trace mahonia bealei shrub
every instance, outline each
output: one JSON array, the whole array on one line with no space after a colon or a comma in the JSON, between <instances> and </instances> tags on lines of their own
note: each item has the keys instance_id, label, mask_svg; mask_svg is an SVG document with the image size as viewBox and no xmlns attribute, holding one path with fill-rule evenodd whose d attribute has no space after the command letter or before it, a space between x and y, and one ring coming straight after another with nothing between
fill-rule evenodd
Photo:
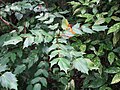
<instances>
[{"instance_id":1,"label":"mahonia bealei shrub","mask_svg":"<svg viewBox=\"0 0 120 90\"><path fill-rule=\"evenodd\" d=\"M34 90L38 89L38 90L50 87L46 84L51 83L49 79L55 76L50 76L55 74L58 68L61 72L57 72L60 76L60 78L52 78L53 80L56 79L58 83L62 83L63 87L59 87L59 89L62 88L69 88L65 85L67 85L70 77L66 77L66 75L69 75L70 70L74 69L74 68L83 73L84 73L88 74L89 68L89 64L94 64L88 59L83 57L84 53L80 52L78 52L72 47L68 44L68 39L76 34L80 34L78 29L77 31L73 31L69 26L67 19L61 14L65 14L69 12L65 11L61 12L53 12L49 9L45 7L44 2L43 2L39 0L25 0L17 2L10 4L9 2L7 5L3 5L1 8L0 17L2 25L4 25L9 28L6 28L1 30L5 32L2 32L0 48L1 48L1 56L0 61L1 76L0 78L1 88L3 87L16 90L20 89L22 90L22 86L28 90ZM13 17L15 21L11 21ZM78 24L76 28L79 28ZM64 78L67 81L63 81ZM59 66L54 66L57 65Z\"/></svg>"},{"instance_id":2,"label":"mahonia bealei shrub","mask_svg":"<svg viewBox=\"0 0 120 90\"><path fill-rule=\"evenodd\" d=\"M80 24L81 29L80 30L91 34L88 34L71 38L71 43L73 47L77 50L80 50L86 53L84 56L88 58L93 62L96 67L96 70L88 73L90 74L88 75L82 76L85 78L83 83L83 87L81 88L88 89L92 89L102 90L106 89L111 90L116 90L119 85L119 69L119 62L119 48L120 42L119 44L120 38L119 34L120 26L119 24L120 20L119 12L120 4L119 6L120 1L118 0L108 0L104 1L100 0L78 0L74 1L68 2L73 8L73 14L76 18L75 22L81 23ZM95 33L93 32L97 32L100 31L99 33ZM107 28L108 30L108 31L106 30Z\"/></svg>"},{"instance_id":3,"label":"mahonia bealei shrub","mask_svg":"<svg viewBox=\"0 0 120 90\"><path fill-rule=\"evenodd\" d=\"M118 47L112 51L115 46L120 39L117 39L120 27L119 22L109 28L108 24L112 21L108 19L110 18L116 21L120 17L112 16L116 10L117 13L119 6L114 6L107 12L99 12L98 8L101 7L102 3L98 0L91 0L93 1L85 0L81 0L69 2L67 3L72 5L74 10L73 17L79 18L75 21L73 20L69 20L70 17L65 17L66 14L70 14L69 11L58 11L54 6L51 8L46 8L45 3L41 0L25 0L12 3L5 3L1 4L0 9L0 28L1 26L0 35L1 33L0 40L0 70L1 74L0 79L1 88L20 90L53 90L75 90L76 86L76 82L74 79L75 75L75 71L82 74L79 78L84 80L82 89L89 88L96 88L102 90L102 88L111 89L108 87L109 83L106 84L108 78L108 74L116 73L111 84L119 82L119 63L118 61L119 59L115 53L118 49ZM102 35L109 29L108 34L114 33L113 41L114 46L109 39L110 36L107 37L107 34ZM106 54L107 56L108 64L102 64L101 60ZM114 3L114 1L109 0L109 4ZM107 65L112 67L108 68L103 65ZM117 66L111 66L114 62ZM106 3L103 0L103 4ZM106 41L103 41L104 37ZM92 10L92 13L89 12ZM117 69L115 72L115 68Z\"/></svg>"}]
</instances>

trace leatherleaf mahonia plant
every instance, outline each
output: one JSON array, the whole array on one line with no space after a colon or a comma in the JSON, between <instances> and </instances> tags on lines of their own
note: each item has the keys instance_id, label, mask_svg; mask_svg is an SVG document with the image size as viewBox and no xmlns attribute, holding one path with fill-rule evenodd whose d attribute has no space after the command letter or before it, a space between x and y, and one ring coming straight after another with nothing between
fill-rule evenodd
<instances>
[{"instance_id":1,"label":"leatherleaf mahonia plant","mask_svg":"<svg viewBox=\"0 0 120 90\"><path fill-rule=\"evenodd\" d=\"M5 2L0 0L0 90L7 90L11 89L20 90L83 90L93 90L91 89L100 90L111 90L113 84L120 82L120 72L119 49L120 51L119 42L119 36L120 22L119 24L120 19L117 15L120 13L119 8L119 4L115 3L118 1L107 0L105 1L99 0L79 0L69 2L64 5L71 5L73 8L73 15L71 15L71 8L67 7L69 11L60 9L60 7L54 5L50 7L46 4L47 0L20 0L13 2ZM115 21L115 24L111 23ZM113 42L110 40L113 39Z\"/></svg>"}]
</instances>

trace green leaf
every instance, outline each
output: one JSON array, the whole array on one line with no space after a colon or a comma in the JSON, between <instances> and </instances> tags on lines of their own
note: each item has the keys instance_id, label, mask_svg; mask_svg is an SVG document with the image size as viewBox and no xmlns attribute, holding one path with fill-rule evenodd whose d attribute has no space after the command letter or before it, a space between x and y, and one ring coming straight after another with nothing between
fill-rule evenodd
<instances>
[{"instance_id":1,"label":"green leaf","mask_svg":"<svg viewBox=\"0 0 120 90\"><path fill-rule=\"evenodd\" d=\"M99 90L113 90L109 87L107 87L107 85L104 85L100 87ZM110 1L111 0L109 0L109 1Z\"/></svg>"},{"instance_id":2,"label":"green leaf","mask_svg":"<svg viewBox=\"0 0 120 90\"><path fill-rule=\"evenodd\" d=\"M57 62L60 68L60 70L66 71L64 72L67 73L67 71L70 67L70 61L66 60L68 59L62 58L55 58L57 59L53 59L50 63L51 63L51 67L55 64L57 64Z\"/></svg>"},{"instance_id":3,"label":"green leaf","mask_svg":"<svg viewBox=\"0 0 120 90\"><path fill-rule=\"evenodd\" d=\"M41 78L39 77L37 77L31 80L31 84L34 84L40 82Z\"/></svg>"},{"instance_id":4,"label":"green leaf","mask_svg":"<svg viewBox=\"0 0 120 90\"><path fill-rule=\"evenodd\" d=\"M99 25L104 23L105 22L105 18L97 18L99 19L95 21L95 25Z\"/></svg>"},{"instance_id":5,"label":"green leaf","mask_svg":"<svg viewBox=\"0 0 120 90\"><path fill-rule=\"evenodd\" d=\"M19 74L23 72L26 68L26 67L23 63L22 65L18 65L15 69L14 73L17 74Z\"/></svg>"},{"instance_id":6,"label":"green leaf","mask_svg":"<svg viewBox=\"0 0 120 90\"><path fill-rule=\"evenodd\" d=\"M7 70L7 65L1 65L0 63L0 73L6 70Z\"/></svg>"},{"instance_id":7,"label":"green leaf","mask_svg":"<svg viewBox=\"0 0 120 90\"><path fill-rule=\"evenodd\" d=\"M4 42L3 46L12 44L15 45L23 40L22 39L20 36L15 36L17 37L13 37L9 40Z\"/></svg>"},{"instance_id":8,"label":"green leaf","mask_svg":"<svg viewBox=\"0 0 120 90\"><path fill-rule=\"evenodd\" d=\"M63 30L66 30L68 27L69 23L67 19L63 18L62 21L62 25L61 26Z\"/></svg>"},{"instance_id":9,"label":"green leaf","mask_svg":"<svg viewBox=\"0 0 120 90\"><path fill-rule=\"evenodd\" d=\"M116 16L112 16L111 18L116 21L120 21L120 18Z\"/></svg>"},{"instance_id":10,"label":"green leaf","mask_svg":"<svg viewBox=\"0 0 120 90\"><path fill-rule=\"evenodd\" d=\"M32 85L28 85L26 90L33 90L33 86Z\"/></svg>"},{"instance_id":11,"label":"green leaf","mask_svg":"<svg viewBox=\"0 0 120 90\"><path fill-rule=\"evenodd\" d=\"M9 7L11 10L16 11L21 11L21 7L17 5L15 6L16 5L11 5L13 6Z\"/></svg>"},{"instance_id":12,"label":"green leaf","mask_svg":"<svg viewBox=\"0 0 120 90\"><path fill-rule=\"evenodd\" d=\"M105 21L108 23L110 23L111 19L112 18L108 17L104 19L106 20Z\"/></svg>"},{"instance_id":13,"label":"green leaf","mask_svg":"<svg viewBox=\"0 0 120 90\"><path fill-rule=\"evenodd\" d=\"M43 86L46 87L47 87L47 82L46 78L42 77L40 77L40 81Z\"/></svg>"},{"instance_id":14,"label":"green leaf","mask_svg":"<svg viewBox=\"0 0 120 90\"><path fill-rule=\"evenodd\" d=\"M41 90L41 84L38 83L34 85L33 90Z\"/></svg>"},{"instance_id":15,"label":"green leaf","mask_svg":"<svg viewBox=\"0 0 120 90\"><path fill-rule=\"evenodd\" d=\"M54 59L50 62L51 66L51 67L56 64L58 64L56 63L60 60L57 58L55 59Z\"/></svg>"},{"instance_id":16,"label":"green leaf","mask_svg":"<svg viewBox=\"0 0 120 90\"><path fill-rule=\"evenodd\" d=\"M27 47L33 44L34 40L34 37L31 35L30 35L25 39L24 43L23 48Z\"/></svg>"},{"instance_id":17,"label":"green leaf","mask_svg":"<svg viewBox=\"0 0 120 90\"><path fill-rule=\"evenodd\" d=\"M52 16L48 21L44 21L45 24L49 24L53 23L54 19Z\"/></svg>"},{"instance_id":18,"label":"green leaf","mask_svg":"<svg viewBox=\"0 0 120 90\"><path fill-rule=\"evenodd\" d=\"M50 59L51 59L57 55L59 54L61 56L68 56L69 58L69 53L68 53L64 50L57 50L53 51L50 55Z\"/></svg>"},{"instance_id":19,"label":"green leaf","mask_svg":"<svg viewBox=\"0 0 120 90\"><path fill-rule=\"evenodd\" d=\"M90 22L89 21L93 20L93 16L95 15L89 14L82 14L84 15L81 14L76 16L81 17L88 18L84 21L86 22Z\"/></svg>"},{"instance_id":20,"label":"green leaf","mask_svg":"<svg viewBox=\"0 0 120 90\"><path fill-rule=\"evenodd\" d=\"M91 70L96 69L94 70L100 69L98 67L94 66L94 63L89 59L85 59L87 62L88 68Z\"/></svg>"},{"instance_id":21,"label":"green leaf","mask_svg":"<svg viewBox=\"0 0 120 90\"><path fill-rule=\"evenodd\" d=\"M47 71L43 69L39 69L35 74L35 76L44 75L42 76L48 77L48 72Z\"/></svg>"},{"instance_id":22,"label":"green leaf","mask_svg":"<svg viewBox=\"0 0 120 90\"><path fill-rule=\"evenodd\" d=\"M72 30L77 34L78 34L82 35L83 33L80 28L80 23L75 24L73 27L72 25Z\"/></svg>"},{"instance_id":23,"label":"green leaf","mask_svg":"<svg viewBox=\"0 0 120 90\"><path fill-rule=\"evenodd\" d=\"M108 34L118 31L120 28L120 23L118 23L114 24L114 25L109 28L111 29L109 29L107 34Z\"/></svg>"},{"instance_id":24,"label":"green leaf","mask_svg":"<svg viewBox=\"0 0 120 90\"><path fill-rule=\"evenodd\" d=\"M68 78L66 77L61 77L59 80L62 84L67 85L68 83Z\"/></svg>"},{"instance_id":25,"label":"green leaf","mask_svg":"<svg viewBox=\"0 0 120 90\"><path fill-rule=\"evenodd\" d=\"M15 76L15 75L10 72L6 72L1 76L0 77L0 82L2 86L6 88L18 90L17 87L17 80Z\"/></svg>"},{"instance_id":26,"label":"green leaf","mask_svg":"<svg viewBox=\"0 0 120 90\"><path fill-rule=\"evenodd\" d=\"M86 50L86 45L82 44L84 45L80 45L80 50L83 52L87 51Z\"/></svg>"},{"instance_id":27,"label":"green leaf","mask_svg":"<svg viewBox=\"0 0 120 90\"><path fill-rule=\"evenodd\" d=\"M23 15L24 14L21 14L17 12L16 11L15 15L18 20L22 19Z\"/></svg>"},{"instance_id":28,"label":"green leaf","mask_svg":"<svg viewBox=\"0 0 120 90\"><path fill-rule=\"evenodd\" d=\"M120 47L118 47L113 50L113 51L117 53L120 53Z\"/></svg>"},{"instance_id":29,"label":"green leaf","mask_svg":"<svg viewBox=\"0 0 120 90\"><path fill-rule=\"evenodd\" d=\"M83 31L83 32L92 34L93 33L94 33L92 29L89 28L87 24L83 25L82 24L81 28Z\"/></svg>"},{"instance_id":30,"label":"green leaf","mask_svg":"<svg viewBox=\"0 0 120 90\"><path fill-rule=\"evenodd\" d=\"M88 74L88 69L89 71L88 67L86 59L85 61L84 58L79 58L73 61L73 67L79 71L80 71L84 73Z\"/></svg>"},{"instance_id":31,"label":"green leaf","mask_svg":"<svg viewBox=\"0 0 120 90\"><path fill-rule=\"evenodd\" d=\"M48 28L51 28L49 29L54 30L58 28L59 24L60 23L57 23L53 25L49 25Z\"/></svg>"},{"instance_id":32,"label":"green leaf","mask_svg":"<svg viewBox=\"0 0 120 90\"><path fill-rule=\"evenodd\" d=\"M10 58L13 63L15 62L16 58L16 54L15 53L11 53Z\"/></svg>"},{"instance_id":33,"label":"green leaf","mask_svg":"<svg viewBox=\"0 0 120 90\"><path fill-rule=\"evenodd\" d=\"M114 84L120 82L120 72L116 74L115 75L112 80L111 84Z\"/></svg>"},{"instance_id":34,"label":"green leaf","mask_svg":"<svg viewBox=\"0 0 120 90\"><path fill-rule=\"evenodd\" d=\"M108 55L108 60L111 65L113 63L115 58L115 54L112 52L111 51Z\"/></svg>"},{"instance_id":35,"label":"green leaf","mask_svg":"<svg viewBox=\"0 0 120 90\"><path fill-rule=\"evenodd\" d=\"M25 9L31 9L32 7L31 3L24 3L22 7Z\"/></svg>"},{"instance_id":36,"label":"green leaf","mask_svg":"<svg viewBox=\"0 0 120 90\"><path fill-rule=\"evenodd\" d=\"M104 31L109 28L106 26L93 25L92 28L94 31Z\"/></svg>"},{"instance_id":37,"label":"green leaf","mask_svg":"<svg viewBox=\"0 0 120 90\"><path fill-rule=\"evenodd\" d=\"M57 48L58 48L59 45L57 44L53 44L49 47L48 52L49 52Z\"/></svg>"},{"instance_id":38,"label":"green leaf","mask_svg":"<svg viewBox=\"0 0 120 90\"><path fill-rule=\"evenodd\" d=\"M64 72L67 73L67 71L70 67L70 61L66 60L68 59L63 58L59 58L58 64L60 68L60 70L66 71Z\"/></svg>"},{"instance_id":39,"label":"green leaf","mask_svg":"<svg viewBox=\"0 0 120 90\"><path fill-rule=\"evenodd\" d=\"M105 72L108 73L112 73L112 74L120 72L120 67L110 67L106 69Z\"/></svg>"},{"instance_id":40,"label":"green leaf","mask_svg":"<svg viewBox=\"0 0 120 90\"><path fill-rule=\"evenodd\" d=\"M113 35L113 45L117 44L119 42L120 38L120 32L114 32Z\"/></svg>"},{"instance_id":41,"label":"green leaf","mask_svg":"<svg viewBox=\"0 0 120 90\"><path fill-rule=\"evenodd\" d=\"M42 42L44 37L43 36L41 32L39 31L41 30L31 30L31 33L36 36L35 37L34 39L35 39L34 43L38 44Z\"/></svg>"},{"instance_id":42,"label":"green leaf","mask_svg":"<svg viewBox=\"0 0 120 90\"><path fill-rule=\"evenodd\" d=\"M38 20L43 21L48 19L49 17L49 13L45 13L45 15L39 18L38 19Z\"/></svg>"}]
</instances>

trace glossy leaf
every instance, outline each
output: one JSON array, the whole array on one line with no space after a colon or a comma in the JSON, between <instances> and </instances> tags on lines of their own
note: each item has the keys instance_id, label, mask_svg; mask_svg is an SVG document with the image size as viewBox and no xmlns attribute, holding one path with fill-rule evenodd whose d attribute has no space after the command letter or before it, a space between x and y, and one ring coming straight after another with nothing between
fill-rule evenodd
<instances>
[{"instance_id":1,"label":"glossy leaf","mask_svg":"<svg viewBox=\"0 0 120 90\"><path fill-rule=\"evenodd\" d=\"M43 86L46 87L47 87L47 81L44 77L40 77L40 81Z\"/></svg>"},{"instance_id":2,"label":"glossy leaf","mask_svg":"<svg viewBox=\"0 0 120 90\"><path fill-rule=\"evenodd\" d=\"M62 29L66 30L68 27L69 23L67 19L63 18L61 28L62 26Z\"/></svg>"},{"instance_id":3,"label":"glossy leaf","mask_svg":"<svg viewBox=\"0 0 120 90\"><path fill-rule=\"evenodd\" d=\"M111 84L114 84L120 82L120 73L119 73L115 74L115 75L112 80Z\"/></svg>"},{"instance_id":4,"label":"glossy leaf","mask_svg":"<svg viewBox=\"0 0 120 90\"><path fill-rule=\"evenodd\" d=\"M111 65L113 63L115 58L115 54L112 52L111 51L108 55L108 60Z\"/></svg>"},{"instance_id":5,"label":"glossy leaf","mask_svg":"<svg viewBox=\"0 0 120 90\"><path fill-rule=\"evenodd\" d=\"M48 28L51 28L49 29L54 30L58 28L59 23L57 23L53 25L49 25Z\"/></svg>"},{"instance_id":6,"label":"glossy leaf","mask_svg":"<svg viewBox=\"0 0 120 90\"><path fill-rule=\"evenodd\" d=\"M120 28L120 23L118 23L114 24L114 25L109 28L111 29L109 29L107 34L108 34L118 31Z\"/></svg>"},{"instance_id":7,"label":"glossy leaf","mask_svg":"<svg viewBox=\"0 0 120 90\"><path fill-rule=\"evenodd\" d=\"M41 84L38 83L34 85L33 90L41 90Z\"/></svg>"},{"instance_id":8,"label":"glossy leaf","mask_svg":"<svg viewBox=\"0 0 120 90\"><path fill-rule=\"evenodd\" d=\"M93 33L95 32L87 26L89 25L82 25L81 28L83 31L83 32L92 34Z\"/></svg>"},{"instance_id":9,"label":"glossy leaf","mask_svg":"<svg viewBox=\"0 0 120 90\"><path fill-rule=\"evenodd\" d=\"M17 37L13 37L9 40L4 42L3 46L12 44L15 45L23 40L22 39L22 38L18 36Z\"/></svg>"},{"instance_id":10,"label":"glossy leaf","mask_svg":"<svg viewBox=\"0 0 120 90\"><path fill-rule=\"evenodd\" d=\"M112 74L120 72L120 68L118 67L110 67L106 69L105 72L108 73L114 73Z\"/></svg>"},{"instance_id":11,"label":"glossy leaf","mask_svg":"<svg viewBox=\"0 0 120 90\"><path fill-rule=\"evenodd\" d=\"M86 59L85 61L84 58L79 58L73 61L73 67L79 71L80 71L84 73L88 74L88 69L89 71L88 67Z\"/></svg>"},{"instance_id":12,"label":"glossy leaf","mask_svg":"<svg viewBox=\"0 0 120 90\"><path fill-rule=\"evenodd\" d=\"M31 35L30 35L25 39L24 43L23 48L25 48L33 44L34 40L34 37Z\"/></svg>"},{"instance_id":13,"label":"glossy leaf","mask_svg":"<svg viewBox=\"0 0 120 90\"><path fill-rule=\"evenodd\" d=\"M16 74L20 74L21 73L26 69L26 65L22 64L23 65L18 65L15 69L14 73Z\"/></svg>"},{"instance_id":14,"label":"glossy leaf","mask_svg":"<svg viewBox=\"0 0 120 90\"><path fill-rule=\"evenodd\" d=\"M70 61L66 60L68 59L63 58L59 58L58 64L60 68L60 70L66 71L64 72L67 73L67 71L70 67Z\"/></svg>"},{"instance_id":15,"label":"glossy leaf","mask_svg":"<svg viewBox=\"0 0 120 90\"><path fill-rule=\"evenodd\" d=\"M1 76L0 77L0 82L2 86L6 88L18 90L17 87L17 80L15 76L15 75L10 72L6 72Z\"/></svg>"},{"instance_id":16,"label":"glossy leaf","mask_svg":"<svg viewBox=\"0 0 120 90\"><path fill-rule=\"evenodd\" d=\"M92 28L94 31L104 31L109 28L107 26L103 26L93 25Z\"/></svg>"},{"instance_id":17,"label":"glossy leaf","mask_svg":"<svg viewBox=\"0 0 120 90\"><path fill-rule=\"evenodd\" d=\"M7 70L7 65L1 65L0 63L0 73L6 70Z\"/></svg>"}]
</instances>

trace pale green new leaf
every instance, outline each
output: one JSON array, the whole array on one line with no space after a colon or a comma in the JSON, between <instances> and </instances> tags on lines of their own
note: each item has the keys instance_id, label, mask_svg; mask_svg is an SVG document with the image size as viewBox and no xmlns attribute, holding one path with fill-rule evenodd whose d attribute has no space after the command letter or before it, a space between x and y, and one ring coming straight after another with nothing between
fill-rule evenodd
<instances>
[{"instance_id":1,"label":"pale green new leaf","mask_svg":"<svg viewBox=\"0 0 120 90\"><path fill-rule=\"evenodd\" d=\"M109 28L111 29L109 29L107 34L108 34L118 31L120 28L120 23L118 23L114 24L114 25Z\"/></svg>"},{"instance_id":2,"label":"pale green new leaf","mask_svg":"<svg viewBox=\"0 0 120 90\"><path fill-rule=\"evenodd\" d=\"M69 24L67 19L63 18L62 21L62 25L61 26L63 30L66 30L67 26L68 28L68 24Z\"/></svg>"},{"instance_id":3,"label":"pale green new leaf","mask_svg":"<svg viewBox=\"0 0 120 90\"><path fill-rule=\"evenodd\" d=\"M120 82L120 72L116 74L115 75L112 80L111 84L114 84Z\"/></svg>"},{"instance_id":4,"label":"pale green new leaf","mask_svg":"<svg viewBox=\"0 0 120 90\"><path fill-rule=\"evenodd\" d=\"M111 51L108 55L108 60L111 65L113 63L115 58L115 54L112 52Z\"/></svg>"},{"instance_id":5,"label":"pale green new leaf","mask_svg":"<svg viewBox=\"0 0 120 90\"><path fill-rule=\"evenodd\" d=\"M120 18L116 16L112 16L111 18L116 21L120 21Z\"/></svg>"},{"instance_id":6,"label":"pale green new leaf","mask_svg":"<svg viewBox=\"0 0 120 90\"><path fill-rule=\"evenodd\" d=\"M17 80L15 76L15 75L10 72L6 72L1 76L0 77L0 82L2 86L6 88L18 90L17 87Z\"/></svg>"}]
</instances>

